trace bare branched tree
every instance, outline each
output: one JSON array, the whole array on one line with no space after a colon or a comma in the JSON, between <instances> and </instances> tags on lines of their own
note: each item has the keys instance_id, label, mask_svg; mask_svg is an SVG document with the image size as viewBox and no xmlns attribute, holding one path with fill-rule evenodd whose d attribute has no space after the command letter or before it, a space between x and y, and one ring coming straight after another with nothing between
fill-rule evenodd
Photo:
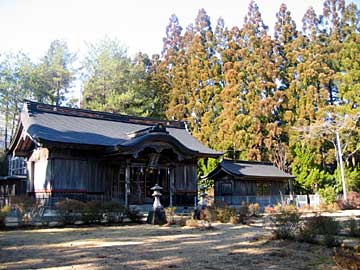
<instances>
[{"instance_id":1,"label":"bare branched tree","mask_svg":"<svg viewBox=\"0 0 360 270\"><path fill-rule=\"evenodd\" d=\"M340 169L341 176L341 180L343 191L343 197L344 201L347 201L347 197L345 177L343 161L344 161L344 154L347 150L348 144L357 126L358 122L360 118L360 112L352 115L348 114L344 114L332 113L328 112L326 116L320 121L313 123L308 126L296 128L302 134L301 138L308 140L324 139L330 141L334 145L336 156L337 165ZM346 161L358 151L360 150L360 143L354 150L347 155Z\"/></svg>"}]
</instances>

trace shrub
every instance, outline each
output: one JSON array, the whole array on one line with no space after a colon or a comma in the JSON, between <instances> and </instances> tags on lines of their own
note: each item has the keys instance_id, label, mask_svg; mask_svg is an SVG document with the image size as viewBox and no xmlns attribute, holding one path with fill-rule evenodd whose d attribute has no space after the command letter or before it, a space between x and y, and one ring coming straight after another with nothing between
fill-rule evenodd
<instances>
[{"instance_id":1,"label":"shrub","mask_svg":"<svg viewBox=\"0 0 360 270\"><path fill-rule=\"evenodd\" d=\"M353 218L352 217L349 221L349 235L355 237L360 237L360 227L356 220Z\"/></svg>"},{"instance_id":2,"label":"shrub","mask_svg":"<svg viewBox=\"0 0 360 270\"><path fill-rule=\"evenodd\" d=\"M102 203L102 208L103 214L107 217L107 221L112 223L115 222L123 222L123 219L124 217L127 213L127 208L119 202L117 201L106 201Z\"/></svg>"},{"instance_id":3,"label":"shrub","mask_svg":"<svg viewBox=\"0 0 360 270\"><path fill-rule=\"evenodd\" d=\"M5 219L7 215L11 212L11 208L8 206L4 206L4 207L0 209L0 227L4 227L5 225Z\"/></svg>"},{"instance_id":4,"label":"shrub","mask_svg":"<svg viewBox=\"0 0 360 270\"><path fill-rule=\"evenodd\" d=\"M252 216L259 216L260 210L260 205L257 203L252 203L251 205L250 203L248 207L249 211L249 215Z\"/></svg>"},{"instance_id":5,"label":"shrub","mask_svg":"<svg viewBox=\"0 0 360 270\"><path fill-rule=\"evenodd\" d=\"M168 224L172 224L171 225L176 223L175 220L175 213L176 207L169 207L165 208L166 219Z\"/></svg>"},{"instance_id":6,"label":"shrub","mask_svg":"<svg viewBox=\"0 0 360 270\"><path fill-rule=\"evenodd\" d=\"M351 191L347 194L347 198L346 209L360 209L360 193Z\"/></svg>"},{"instance_id":7,"label":"shrub","mask_svg":"<svg viewBox=\"0 0 360 270\"><path fill-rule=\"evenodd\" d=\"M271 218L273 229L273 233L276 239L293 239L297 230L299 226L300 219L300 215L296 207L289 205L290 206L285 206L278 209L279 212L274 216L272 217Z\"/></svg>"},{"instance_id":8,"label":"shrub","mask_svg":"<svg viewBox=\"0 0 360 270\"><path fill-rule=\"evenodd\" d=\"M188 219L186 221L186 226L193 227L199 227L199 225L198 221L192 218Z\"/></svg>"},{"instance_id":9,"label":"shrub","mask_svg":"<svg viewBox=\"0 0 360 270\"><path fill-rule=\"evenodd\" d=\"M319 206L319 210L323 212L328 212L332 213L337 211L341 209L340 208L339 206L336 202L334 203L328 203L330 204L323 203L321 202Z\"/></svg>"},{"instance_id":10,"label":"shrub","mask_svg":"<svg viewBox=\"0 0 360 270\"><path fill-rule=\"evenodd\" d=\"M202 218L208 221L209 222L215 222L217 219L217 213L215 207L211 206L210 206L206 208L202 211L203 215Z\"/></svg>"},{"instance_id":11,"label":"shrub","mask_svg":"<svg viewBox=\"0 0 360 270\"><path fill-rule=\"evenodd\" d=\"M302 205L299 209L300 212L303 213L312 212L313 210L311 206L306 204L304 205Z\"/></svg>"},{"instance_id":12,"label":"shrub","mask_svg":"<svg viewBox=\"0 0 360 270\"><path fill-rule=\"evenodd\" d=\"M323 243L328 247L336 247L340 246L340 242L336 239L334 235L329 234L325 234L327 235L324 235Z\"/></svg>"},{"instance_id":13,"label":"shrub","mask_svg":"<svg viewBox=\"0 0 360 270\"><path fill-rule=\"evenodd\" d=\"M55 204L56 208L58 211L60 218L64 224L73 224L77 221L82 219L83 213L85 209L85 203L77 200L72 199L68 199L66 200L60 201Z\"/></svg>"},{"instance_id":14,"label":"shrub","mask_svg":"<svg viewBox=\"0 0 360 270\"><path fill-rule=\"evenodd\" d=\"M230 223L232 224L236 224L243 223L243 225L246 221L247 220L243 219L242 218L235 215L236 216L231 216L230 219Z\"/></svg>"},{"instance_id":15,"label":"shrub","mask_svg":"<svg viewBox=\"0 0 360 270\"><path fill-rule=\"evenodd\" d=\"M309 227L305 224L304 224L300 227L299 232L299 240L309 243L316 243L316 235L317 237L316 231Z\"/></svg>"},{"instance_id":16,"label":"shrub","mask_svg":"<svg viewBox=\"0 0 360 270\"><path fill-rule=\"evenodd\" d=\"M336 248L334 249L334 253L333 260L335 261L336 265L340 266L343 269L353 269L355 270L360 269L360 254L359 250L357 246L353 248L346 248L343 246L339 247L341 248Z\"/></svg>"},{"instance_id":17,"label":"shrub","mask_svg":"<svg viewBox=\"0 0 360 270\"><path fill-rule=\"evenodd\" d=\"M280 203L279 203L275 205L274 208L275 213L281 213L281 211L282 211L284 206Z\"/></svg>"},{"instance_id":18,"label":"shrub","mask_svg":"<svg viewBox=\"0 0 360 270\"><path fill-rule=\"evenodd\" d=\"M102 203L102 208L104 212L105 213L126 213L126 207L119 202L117 201L106 201Z\"/></svg>"},{"instance_id":19,"label":"shrub","mask_svg":"<svg viewBox=\"0 0 360 270\"><path fill-rule=\"evenodd\" d=\"M236 215L236 210L230 207L227 206L222 208L218 207L216 208L216 212L217 220L221 222L222 223L226 223L230 222L231 217L237 216Z\"/></svg>"},{"instance_id":20,"label":"shrub","mask_svg":"<svg viewBox=\"0 0 360 270\"><path fill-rule=\"evenodd\" d=\"M101 222L103 215L104 211L103 210L102 203L98 201L87 201L89 202L84 203L84 207L82 215L83 221L86 223L92 223Z\"/></svg>"},{"instance_id":21,"label":"shrub","mask_svg":"<svg viewBox=\"0 0 360 270\"><path fill-rule=\"evenodd\" d=\"M20 196L10 197L10 205L15 207L18 212L20 215L21 222L27 223L30 221L31 217L38 208L39 206L35 198L26 195L22 195Z\"/></svg>"},{"instance_id":22,"label":"shrub","mask_svg":"<svg viewBox=\"0 0 360 270\"><path fill-rule=\"evenodd\" d=\"M234 220L235 221L238 223L246 224L248 217L248 216L250 213L249 207L247 203L243 202L242 202L239 209L239 218Z\"/></svg>"},{"instance_id":23,"label":"shrub","mask_svg":"<svg viewBox=\"0 0 360 270\"><path fill-rule=\"evenodd\" d=\"M300 230L300 239L306 242L312 243L316 242L316 235L323 235L324 239L323 238L324 244L330 247L338 245L335 236L340 230L340 225L333 217L315 215L315 216L305 219Z\"/></svg>"},{"instance_id":24,"label":"shrub","mask_svg":"<svg viewBox=\"0 0 360 270\"><path fill-rule=\"evenodd\" d=\"M319 190L319 194L322 200L325 204L332 204L334 203L336 199L336 195L337 195L333 187L329 186L324 187L326 188L320 189Z\"/></svg>"},{"instance_id":25,"label":"shrub","mask_svg":"<svg viewBox=\"0 0 360 270\"><path fill-rule=\"evenodd\" d=\"M328 234L335 235L339 232L340 228L340 226L338 222L332 217L327 216L315 215L315 216L307 218L305 222L308 227L312 230L314 230L316 234L320 234L324 235Z\"/></svg>"},{"instance_id":26,"label":"shrub","mask_svg":"<svg viewBox=\"0 0 360 270\"><path fill-rule=\"evenodd\" d=\"M176 224L182 227L186 226L186 223L187 219L182 213L179 218L179 219L176 220Z\"/></svg>"},{"instance_id":27,"label":"shrub","mask_svg":"<svg viewBox=\"0 0 360 270\"><path fill-rule=\"evenodd\" d=\"M227 203L223 201L217 201L212 205L216 208L225 208L229 207Z\"/></svg>"},{"instance_id":28,"label":"shrub","mask_svg":"<svg viewBox=\"0 0 360 270\"><path fill-rule=\"evenodd\" d=\"M131 208L130 207L127 213L128 218L133 222L136 223L141 223L144 217L145 216L141 213L140 209L139 209L135 207Z\"/></svg>"},{"instance_id":29,"label":"shrub","mask_svg":"<svg viewBox=\"0 0 360 270\"><path fill-rule=\"evenodd\" d=\"M270 214L275 214L276 212L275 208L270 206L265 206L265 210L264 208L265 213Z\"/></svg>"},{"instance_id":30,"label":"shrub","mask_svg":"<svg viewBox=\"0 0 360 270\"><path fill-rule=\"evenodd\" d=\"M239 215L242 216L248 216L250 214L250 210L249 205L245 202L243 201L240 206L239 211Z\"/></svg>"}]
</instances>

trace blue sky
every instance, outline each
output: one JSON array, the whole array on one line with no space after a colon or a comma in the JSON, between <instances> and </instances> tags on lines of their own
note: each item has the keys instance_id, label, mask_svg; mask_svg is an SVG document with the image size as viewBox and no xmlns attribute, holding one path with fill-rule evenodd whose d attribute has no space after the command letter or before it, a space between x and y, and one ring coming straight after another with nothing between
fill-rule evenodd
<instances>
[{"instance_id":1,"label":"blue sky","mask_svg":"<svg viewBox=\"0 0 360 270\"><path fill-rule=\"evenodd\" d=\"M249 4L250 0L224 0L220 1L208 0L183 0L179 1L161 0L133 0L129 1L111 0L92 1L88 0L0 0L0 52L11 50L15 52L21 50L29 54L34 61L43 54L54 39L62 39L66 40L71 50L77 52L80 58L86 51L86 42L93 42L106 35L117 38L127 46L129 54L132 55L138 51L145 52L149 54L160 53L162 46L162 39L171 14L175 13L178 17L183 28L193 22L200 8L204 8L211 18L214 27L217 20L222 15L227 26L241 26ZM275 21L275 15L282 2L286 3L300 30L301 24L301 19L308 7L313 6L318 14L322 12L323 1L313 0L257 0L264 20L272 35ZM358 4L360 0L355 0Z\"/></svg>"}]
</instances>

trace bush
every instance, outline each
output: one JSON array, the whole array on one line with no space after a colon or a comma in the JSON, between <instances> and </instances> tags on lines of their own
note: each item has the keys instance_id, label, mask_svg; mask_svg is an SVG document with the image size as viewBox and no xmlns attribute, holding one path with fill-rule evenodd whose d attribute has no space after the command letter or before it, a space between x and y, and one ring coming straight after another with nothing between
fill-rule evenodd
<instances>
[{"instance_id":1,"label":"bush","mask_svg":"<svg viewBox=\"0 0 360 270\"><path fill-rule=\"evenodd\" d=\"M221 222L222 223L226 223L230 222L231 217L235 217L236 215L236 210L230 207L227 206L223 208L218 207L216 208L216 212L217 220Z\"/></svg>"},{"instance_id":2,"label":"bush","mask_svg":"<svg viewBox=\"0 0 360 270\"><path fill-rule=\"evenodd\" d=\"M176 224L175 219L175 215L176 207L167 207L166 209L165 207L165 212L167 223L171 225Z\"/></svg>"},{"instance_id":3,"label":"bush","mask_svg":"<svg viewBox=\"0 0 360 270\"><path fill-rule=\"evenodd\" d=\"M355 237L360 237L360 227L356 220L353 218L352 217L349 221L349 235Z\"/></svg>"},{"instance_id":4,"label":"bush","mask_svg":"<svg viewBox=\"0 0 360 270\"><path fill-rule=\"evenodd\" d=\"M199 225L198 221L192 218L191 219L187 219L186 222L186 226L193 227L199 227Z\"/></svg>"},{"instance_id":5,"label":"bush","mask_svg":"<svg viewBox=\"0 0 360 270\"><path fill-rule=\"evenodd\" d=\"M239 211L239 215L245 217L249 215L250 213L250 209L248 204L243 201L240 206Z\"/></svg>"},{"instance_id":6,"label":"bush","mask_svg":"<svg viewBox=\"0 0 360 270\"><path fill-rule=\"evenodd\" d=\"M60 201L55 204L56 208L57 209L61 219L64 224L73 224L77 221L82 220L83 215L85 208L85 203L77 200L72 199L68 199L66 200Z\"/></svg>"},{"instance_id":7,"label":"bush","mask_svg":"<svg viewBox=\"0 0 360 270\"><path fill-rule=\"evenodd\" d=\"M312 243L316 242L316 235L323 235L324 239L323 240L325 245L330 247L337 246L338 244L335 237L340 229L340 225L333 217L315 215L315 216L305 219L300 230L300 239L306 242Z\"/></svg>"},{"instance_id":8,"label":"bush","mask_svg":"<svg viewBox=\"0 0 360 270\"><path fill-rule=\"evenodd\" d=\"M176 224L182 227L186 226L187 217L186 217L182 214L181 214L179 219L176 220Z\"/></svg>"},{"instance_id":9,"label":"bush","mask_svg":"<svg viewBox=\"0 0 360 270\"><path fill-rule=\"evenodd\" d=\"M333 204L335 202L337 194L336 193L333 187L329 186L324 187L326 188L320 189L319 190L319 194L322 200L325 204Z\"/></svg>"},{"instance_id":10,"label":"bush","mask_svg":"<svg viewBox=\"0 0 360 270\"><path fill-rule=\"evenodd\" d=\"M329 234L325 234L327 235L324 235L323 243L328 247L336 247L340 246L340 242L336 239L334 235Z\"/></svg>"},{"instance_id":11,"label":"bush","mask_svg":"<svg viewBox=\"0 0 360 270\"><path fill-rule=\"evenodd\" d=\"M120 203L116 201L105 201L102 205L103 213L106 215L108 222L123 222L123 218L127 213L127 208L123 205Z\"/></svg>"},{"instance_id":12,"label":"bush","mask_svg":"<svg viewBox=\"0 0 360 270\"><path fill-rule=\"evenodd\" d=\"M328 234L335 235L339 232L340 228L340 225L333 217L316 215L315 216L307 218L305 222L307 226L311 229L315 231L315 233L324 235Z\"/></svg>"},{"instance_id":13,"label":"bush","mask_svg":"<svg viewBox=\"0 0 360 270\"><path fill-rule=\"evenodd\" d=\"M248 217L248 216L250 213L249 207L247 203L243 202L242 202L239 209L239 218L236 220L234 220L238 222L236 223L239 223L246 224Z\"/></svg>"},{"instance_id":14,"label":"bush","mask_svg":"<svg viewBox=\"0 0 360 270\"><path fill-rule=\"evenodd\" d=\"M257 203L252 203L251 205L250 203L248 207L249 211L249 215L252 216L259 216L260 210L260 205Z\"/></svg>"},{"instance_id":15,"label":"bush","mask_svg":"<svg viewBox=\"0 0 360 270\"><path fill-rule=\"evenodd\" d=\"M0 209L0 227L4 227L5 225L5 219L10 212L11 212L11 208L8 206L4 206L4 207Z\"/></svg>"},{"instance_id":16,"label":"bush","mask_svg":"<svg viewBox=\"0 0 360 270\"><path fill-rule=\"evenodd\" d=\"M347 209L360 209L360 193L351 191L352 192L348 192L347 197L347 201L345 202L344 203L343 199L339 200L336 201L340 209L346 210Z\"/></svg>"},{"instance_id":17,"label":"bush","mask_svg":"<svg viewBox=\"0 0 360 270\"><path fill-rule=\"evenodd\" d=\"M236 224L243 223L243 225L246 221L247 220L243 219L242 218L235 215L236 216L231 216L230 219L230 223L232 224Z\"/></svg>"},{"instance_id":18,"label":"bush","mask_svg":"<svg viewBox=\"0 0 360 270\"><path fill-rule=\"evenodd\" d=\"M275 208L270 206L265 206L264 212L268 214L275 214L276 212Z\"/></svg>"},{"instance_id":19,"label":"bush","mask_svg":"<svg viewBox=\"0 0 360 270\"><path fill-rule=\"evenodd\" d=\"M360 254L358 248L359 247L349 248L345 248L343 245L342 247L334 249L334 253L333 260L335 261L336 265L340 266L343 269L353 269L355 270L360 269Z\"/></svg>"},{"instance_id":20,"label":"bush","mask_svg":"<svg viewBox=\"0 0 360 270\"><path fill-rule=\"evenodd\" d=\"M25 223L25 224L29 222L31 218L31 217L37 210L39 206L35 198L26 195L22 195L20 196L10 197L10 205L16 208L16 209L20 215L21 222Z\"/></svg>"},{"instance_id":21,"label":"bush","mask_svg":"<svg viewBox=\"0 0 360 270\"><path fill-rule=\"evenodd\" d=\"M279 208L278 211L279 211L275 216L271 217L272 224L273 228L273 233L276 239L293 239L297 230L299 226L300 219L300 215L296 207L292 206L293 205L289 205Z\"/></svg>"},{"instance_id":22,"label":"bush","mask_svg":"<svg viewBox=\"0 0 360 270\"><path fill-rule=\"evenodd\" d=\"M332 213L337 211L341 209L340 208L339 206L336 202L334 203L328 203L330 204L323 203L321 202L319 206L319 210L323 212L327 212Z\"/></svg>"},{"instance_id":23,"label":"bush","mask_svg":"<svg viewBox=\"0 0 360 270\"><path fill-rule=\"evenodd\" d=\"M202 216L201 216L203 219L208 221L209 222L215 222L217 219L217 213L215 208L216 207L210 206L206 208L202 211Z\"/></svg>"},{"instance_id":24,"label":"bush","mask_svg":"<svg viewBox=\"0 0 360 270\"><path fill-rule=\"evenodd\" d=\"M136 223L142 223L142 219L143 221L144 215L139 211L141 210L135 207L132 208L129 208L129 209L127 213L128 218L133 222Z\"/></svg>"},{"instance_id":25,"label":"bush","mask_svg":"<svg viewBox=\"0 0 360 270\"><path fill-rule=\"evenodd\" d=\"M92 223L101 222L103 215L104 211L103 210L102 203L98 201L89 201L85 203L84 202L84 207L82 215L83 221L88 224Z\"/></svg>"}]
</instances>

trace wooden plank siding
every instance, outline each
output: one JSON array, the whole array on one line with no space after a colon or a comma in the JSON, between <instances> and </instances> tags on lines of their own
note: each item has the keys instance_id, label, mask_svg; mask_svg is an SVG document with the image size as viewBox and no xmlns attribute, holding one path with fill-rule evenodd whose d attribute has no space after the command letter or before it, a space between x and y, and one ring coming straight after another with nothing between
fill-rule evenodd
<instances>
[{"instance_id":1,"label":"wooden plank siding","mask_svg":"<svg viewBox=\"0 0 360 270\"><path fill-rule=\"evenodd\" d=\"M146 193L145 188L151 188L143 183L140 190L136 189L137 185L138 177L135 173L135 168L146 168L146 164L133 163L128 164L126 159L113 160L97 159L95 153L77 151L40 148L34 151L28 162L29 171L34 172L30 179L34 186L30 186L28 191L35 193L37 197L44 197L55 196L64 198L71 194L70 198L106 200L110 200L114 199L119 201L125 203L125 176L126 166L130 166L130 193L131 198L136 197L138 193ZM161 165L161 168L167 168L174 173L174 199L174 203L184 204L187 203L192 204L194 195L196 195L197 185L197 164L191 161L186 161L175 165L169 164ZM163 184L166 191L169 192L170 184L170 174L168 177L169 181ZM152 197L148 196L150 200L142 201L147 203L152 202Z\"/></svg>"},{"instance_id":2,"label":"wooden plank siding","mask_svg":"<svg viewBox=\"0 0 360 270\"><path fill-rule=\"evenodd\" d=\"M240 196L258 196L256 195L274 196L272 195L278 196L281 192L284 194L287 182L276 180L263 180L258 178L250 179L246 179L230 177L225 177L216 181L215 182L215 196L229 195Z\"/></svg>"}]
</instances>

